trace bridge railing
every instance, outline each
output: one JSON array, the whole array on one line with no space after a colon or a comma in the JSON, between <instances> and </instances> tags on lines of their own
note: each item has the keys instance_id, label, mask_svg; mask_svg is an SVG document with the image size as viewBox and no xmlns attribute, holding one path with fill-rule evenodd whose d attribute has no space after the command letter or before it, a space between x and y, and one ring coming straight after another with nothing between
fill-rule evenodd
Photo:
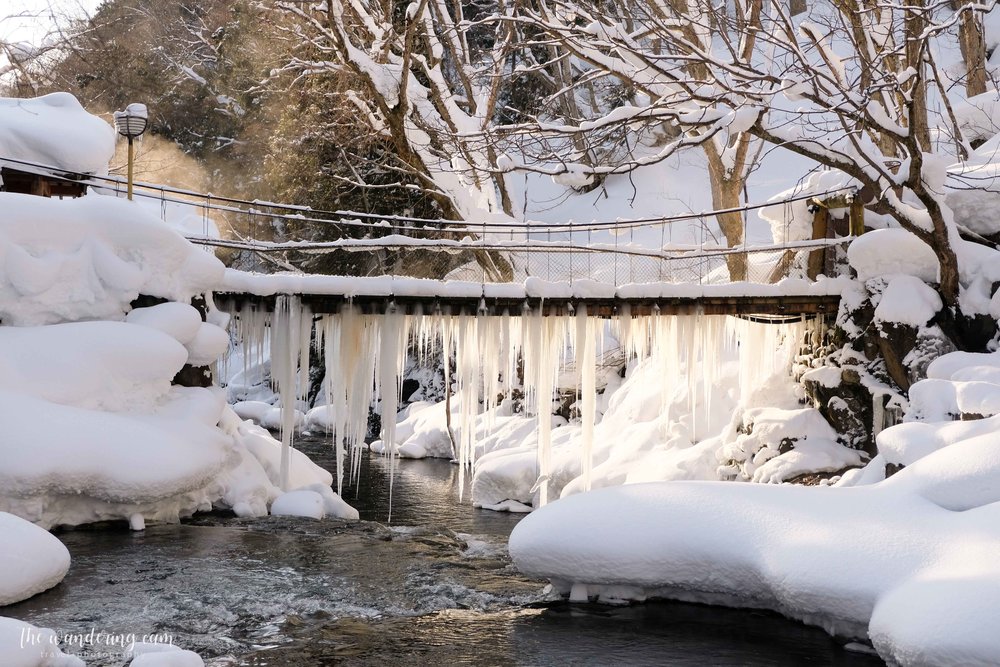
<instances>
[{"instance_id":1,"label":"bridge railing","mask_svg":"<svg viewBox=\"0 0 1000 667\"><path fill-rule=\"evenodd\" d=\"M228 254L228 263L242 269L267 273L300 269L332 275L417 277L491 283L520 282L531 276L554 282L594 281L614 285L651 283L723 284L732 282L773 283L787 276L816 278L811 273L837 274L843 263L843 247L852 237L823 238L727 248L711 232L716 214L741 212L746 240L749 213L764 206L787 205L844 191L802 193L786 200L725 210L629 220L554 223L503 221L455 221L343 211L323 211L281 203L243 200L139 181L134 187L136 200L185 233L190 240ZM124 179L66 174L52 167L1 158L3 162L65 178L124 196Z\"/></svg>"}]
</instances>

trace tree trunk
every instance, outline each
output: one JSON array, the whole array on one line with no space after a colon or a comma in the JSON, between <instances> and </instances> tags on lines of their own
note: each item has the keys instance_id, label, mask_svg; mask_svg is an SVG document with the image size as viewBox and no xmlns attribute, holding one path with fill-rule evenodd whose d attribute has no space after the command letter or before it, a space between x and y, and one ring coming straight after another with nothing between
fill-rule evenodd
<instances>
[{"instance_id":1,"label":"tree trunk","mask_svg":"<svg viewBox=\"0 0 1000 667\"><path fill-rule=\"evenodd\" d=\"M713 209L739 208L742 204L741 199L744 183L742 179L734 178L727 174L721 159L713 146L706 142L705 148L708 160ZM715 214L716 219L729 247L736 248L744 243L744 220L741 212ZM747 256L743 253L726 255L726 260L732 282L747 280Z\"/></svg>"},{"instance_id":2,"label":"tree trunk","mask_svg":"<svg viewBox=\"0 0 1000 667\"><path fill-rule=\"evenodd\" d=\"M980 13L967 9L963 12L962 8L972 4L972 0L952 0L952 7L957 12L962 10L959 27L959 43L966 69L966 79L965 84L967 97L971 97L987 92L986 51L982 27L980 21Z\"/></svg>"},{"instance_id":3,"label":"tree trunk","mask_svg":"<svg viewBox=\"0 0 1000 667\"><path fill-rule=\"evenodd\" d=\"M907 65L917 72L908 91L911 101L908 105L909 115L909 126L912 134L917 140L922 151L929 153L932 149L929 131L925 72L926 66L923 60L923 52L927 45L922 35L927 26L927 21L924 16L924 0L912 0L910 9L906 10L905 22L906 52Z\"/></svg>"}]
</instances>

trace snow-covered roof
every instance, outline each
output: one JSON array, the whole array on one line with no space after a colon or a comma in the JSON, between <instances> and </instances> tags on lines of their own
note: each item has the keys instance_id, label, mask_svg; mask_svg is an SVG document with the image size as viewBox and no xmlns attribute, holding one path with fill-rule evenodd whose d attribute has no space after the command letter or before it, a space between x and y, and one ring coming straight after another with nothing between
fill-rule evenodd
<instances>
[{"instance_id":1,"label":"snow-covered roof","mask_svg":"<svg viewBox=\"0 0 1000 667\"><path fill-rule=\"evenodd\" d=\"M107 122L87 112L72 94L60 92L36 98L0 98L0 162L5 158L56 167L74 173L106 173L115 145L115 131ZM12 168L31 170L11 163Z\"/></svg>"}]
</instances>

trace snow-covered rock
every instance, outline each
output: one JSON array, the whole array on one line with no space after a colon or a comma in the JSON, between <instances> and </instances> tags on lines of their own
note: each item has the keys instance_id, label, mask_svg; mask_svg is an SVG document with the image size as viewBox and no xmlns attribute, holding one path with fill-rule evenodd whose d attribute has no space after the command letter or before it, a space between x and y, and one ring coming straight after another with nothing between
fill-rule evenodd
<instances>
[{"instance_id":1,"label":"snow-covered rock","mask_svg":"<svg viewBox=\"0 0 1000 667\"><path fill-rule=\"evenodd\" d=\"M0 533L3 537L4 548L0 553L0 607L18 602L57 585L66 576L70 563L70 555L66 548L58 539L42 528L11 514L0 512Z\"/></svg>"},{"instance_id":2,"label":"snow-covered rock","mask_svg":"<svg viewBox=\"0 0 1000 667\"><path fill-rule=\"evenodd\" d=\"M64 654L59 646L58 637L52 629L40 628L15 619L0 616L0 663L5 667L85 667L85 663L78 657Z\"/></svg>"},{"instance_id":3,"label":"snow-covered rock","mask_svg":"<svg viewBox=\"0 0 1000 667\"><path fill-rule=\"evenodd\" d=\"M877 277L901 274L915 277L926 283L938 282L939 264L931 248L913 234L901 229L879 229L867 233L853 241L848 249L848 259L851 266L857 273L859 280L864 281Z\"/></svg>"},{"instance_id":4,"label":"snow-covered rock","mask_svg":"<svg viewBox=\"0 0 1000 667\"><path fill-rule=\"evenodd\" d=\"M882 292L874 314L875 321L903 324L919 328L924 327L942 308L942 302L939 294L922 280L912 275L897 275L890 278L888 283Z\"/></svg>"},{"instance_id":5,"label":"snow-covered rock","mask_svg":"<svg viewBox=\"0 0 1000 667\"><path fill-rule=\"evenodd\" d=\"M129 667L204 667L204 660L193 651L185 650L173 644L167 643L135 642L127 648L125 655L132 658Z\"/></svg>"},{"instance_id":6,"label":"snow-covered rock","mask_svg":"<svg viewBox=\"0 0 1000 667\"><path fill-rule=\"evenodd\" d=\"M324 501L322 496L317 492L309 490L298 490L287 492L276 498L271 507L271 514L277 516L289 516L304 517L316 519L323 519L325 515Z\"/></svg>"},{"instance_id":7,"label":"snow-covered rock","mask_svg":"<svg viewBox=\"0 0 1000 667\"><path fill-rule=\"evenodd\" d=\"M135 308L126 315L125 322L137 324L159 330L173 338L182 345L186 345L192 341L198 333L202 322L201 317L197 309L188 304L173 302L169 302L147 307Z\"/></svg>"}]
</instances>

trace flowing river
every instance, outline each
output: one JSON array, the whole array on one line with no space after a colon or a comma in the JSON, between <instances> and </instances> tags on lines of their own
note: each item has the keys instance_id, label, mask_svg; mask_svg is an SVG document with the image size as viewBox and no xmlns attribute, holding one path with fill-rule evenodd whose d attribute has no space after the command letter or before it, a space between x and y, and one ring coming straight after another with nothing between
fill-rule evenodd
<instances>
[{"instance_id":1,"label":"flowing river","mask_svg":"<svg viewBox=\"0 0 1000 667\"><path fill-rule=\"evenodd\" d=\"M439 665L828 665L882 665L877 657L846 648L823 632L769 613L669 602L617 607L569 604L544 594L545 583L520 576L506 555L506 538L521 516L478 510L457 501L458 470L446 461L401 461L393 486L392 524L386 524L389 506L388 461L365 456L359 490L345 491L345 498L361 511L361 523L288 518L238 519L222 514L200 515L181 524L152 526L133 533L122 523L59 532L74 558L69 575L57 588L0 612L54 630L61 636L104 632L112 637L64 650L82 655L90 667L124 665L115 635L167 633L178 646L197 651L209 666ZM327 441L306 436L297 445L323 466L333 465Z\"/></svg>"}]
</instances>

